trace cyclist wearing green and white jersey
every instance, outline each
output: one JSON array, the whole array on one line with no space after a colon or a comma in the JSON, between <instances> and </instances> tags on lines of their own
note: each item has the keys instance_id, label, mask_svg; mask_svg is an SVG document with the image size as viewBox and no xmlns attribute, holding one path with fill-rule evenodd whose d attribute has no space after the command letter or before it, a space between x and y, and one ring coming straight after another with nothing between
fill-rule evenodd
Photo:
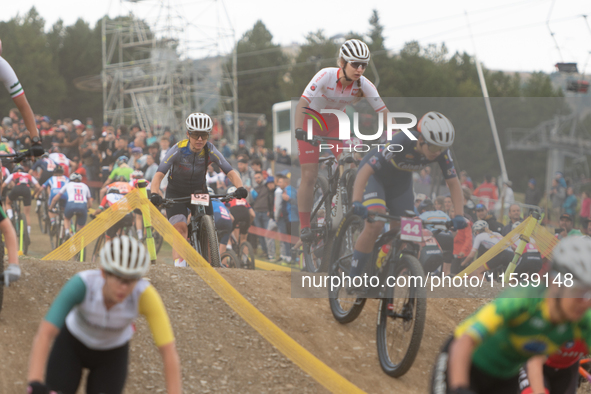
<instances>
[{"instance_id":1,"label":"cyclist wearing green and white jersey","mask_svg":"<svg viewBox=\"0 0 591 394\"><path fill-rule=\"evenodd\" d=\"M106 393L117 394L123 391L127 374L129 343L135 330L134 322L140 314L145 316L155 342L162 356L167 390L168 394L180 394L182 390L180 363L170 322L161 298L150 282L142 278L148 271L150 264L149 254L144 246L133 238L122 236L107 242L100 252L101 269L83 271L73 276L64 286L54 301L41 324L34 339L29 361L28 394L49 394L51 390L64 394L76 394L84 368L90 369L86 381L86 392L90 394Z\"/></svg>"},{"instance_id":2,"label":"cyclist wearing green and white jersey","mask_svg":"<svg viewBox=\"0 0 591 394\"><path fill-rule=\"evenodd\" d=\"M15 72L8 62L2 56L2 44L0 40L0 80L5 86L23 118L26 127L30 134L32 142L32 146L30 149L31 154L35 156L40 156L44 153L36 126L33 110L28 102L23 88ZM5 278L0 278L0 282L4 280L8 283L18 280L21 274L21 271L18 260L18 243L16 233L10 220L4 220L8 218L0 205L0 230L4 236L6 248L8 253L8 266L4 273ZM0 272L2 267L0 265Z\"/></svg>"},{"instance_id":3,"label":"cyclist wearing green and white jersey","mask_svg":"<svg viewBox=\"0 0 591 394\"><path fill-rule=\"evenodd\" d=\"M129 159L125 156L119 156L116 161L116 167L111 172L100 191L100 196L101 200L106 195L108 187L111 183L120 181L125 182L130 182L130 176L135 170L127 164Z\"/></svg>"},{"instance_id":4,"label":"cyclist wearing green and white jersey","mask_svg":"<svg viewBox=\"0 0 591 394\"><path fill-rule=\"evenodd\" d=\"M582 340L589 344L591 339L591 239L587 237L570 237L561 241L554 249L549 286L546 290L530 287L509 290L501 297L484 306L457 327L452 338L446 344L437 359L434 370L431 393L479 394L516 393L519 387L518 379L520 368L532 357L555 354L562 345L570 341Z\"/></svg>"}]
</instances>

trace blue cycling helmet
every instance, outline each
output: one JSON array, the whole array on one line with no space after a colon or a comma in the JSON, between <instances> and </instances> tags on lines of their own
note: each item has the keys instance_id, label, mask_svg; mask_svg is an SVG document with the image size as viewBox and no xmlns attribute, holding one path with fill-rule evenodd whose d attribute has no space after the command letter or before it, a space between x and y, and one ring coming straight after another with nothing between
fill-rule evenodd
<instances>
[{"instance_id":1,"label":"blue cycling helmet","mask_svg":"<svg viewBox=\"0 0 591 394\"><path fill-rule=\"evenodd\" d=\"M123 156L120 156L117 160L118 165L120 163L127 163L128 161L128 157L121 155Z\"/></svg>"}]
</instances>

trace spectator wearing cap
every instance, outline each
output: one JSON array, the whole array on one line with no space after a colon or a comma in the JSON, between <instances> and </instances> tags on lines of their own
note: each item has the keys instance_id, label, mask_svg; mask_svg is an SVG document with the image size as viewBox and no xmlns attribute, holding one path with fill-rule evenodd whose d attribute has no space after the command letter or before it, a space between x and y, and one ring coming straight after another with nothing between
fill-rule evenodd
<instances>
[{"instance_id":1,"label":"spectator wearing cap","mask_svg":"<svg viewBox=\"0 0 591 394\"><path fill-rule=\"evenodd\" d=\"M557 234L559 239L564 238L568 236L579 236L583 235L581 231L577 229L574 229L573 217L567 213L563 213L560 217L559 222L559 227L561 230L561 232Z\"/></svg>"},{"instance_id":2,"label":"spectator wearing cap","mask_svg":"<svg viewBox=\"0 0 591 394\"><path fill-rule=\"evenodd\" d=\"M565 188L566 190L567 185L566 181L562 172L561 171L557 171L555 174L555 178L561 187Z\"/></svg>"},{"instance_id":3,"label":"spectator wearing cap","mask_svg":"<svg viewBox=\"0 0 591 394\"><path fill-rule=\"evenodd\" d=\"M254 184L254 171L248 165L248 160L244 158L238 159L238 173L240 177L245 188L250 191Z\"/></svg>"},{"instance_id":4,"label":"spectator wearing cap","mask_svg":"<svg viewBox=\"0 0 591 394\"><path fill-rule=\"evenodd\" d=\"M145 165L145 159L142 163L141 157L142 159L142 152L143 154L142 148L138 147L135 147L131 148L131 156L128 163L130 167L134 169L135 170L142 170L144 165Z\"/></svg>"},{"instance_id":5,"label":"spectator wearing cap","mask_svg":"<svg viewBox=\"0 0 591 394\"><path fill-rule=\"evenodd\" d=\"M476 205L476 215L478 220L483 220L487 222L491 231L496 232L500 234L502 230L503 226L500 222L499 223L494 215L489 213L485 205L480 203Z\"/></svg>"},{"instance_id":6,"label":"spectator wearing cap","mask_svg":"<svg viewBox=\"0 0 591 394\"><path fill-rule=\"evenodd\" d=\"M523 221L522 220L521 207L517 204L511 204L509 207L509 220L508 224L503 227L501 233L501 235L505 236L506 235L510 232L512 231L512 227L514 223Z\"/></svg>"},{"instance_id":7,"label":"spectator wearing cap","mask_svg":"<svg viewBox=\"0 0 591 394\"><path fill-rule=\"evenodd\" d=\"M239 143L238 147L234 153L236 157L240 156L244 156L248 159L250 159L250 154L246 146L246 144L245 140L241 139L240 141L239 139Z\"/></svg>"},{"instance_id":8,"label":"spectator wearing cap","mask_svg":"<svg viewBox=\"0 0 591 394\"><path fill-rule=\"evenodd\" d=\"M588 192L584 191L583 190L581 197L581 206L579 215L581 220L581 224L584 228L583 222L584 224L584 220L588 220L590 218L591 210L591 199L589 196Z\"/></svg>"},{"instance_id":9,"label":"spectator wearing cap","mask_svg":"<svg viewBox=\"0 0 591 394\"><path fill-rule=\"evenodd\" d=\"M528 182L528 186L526 191L525 194L525 204L537 206L541 200L541 196L539 191L536 187L536 180L532 177Z\"/></svg>"},{"instance_id":10,"label":"spectator wearing cap","mask_svg":"<svg viewBox=\"0 0 591 394\"><path fill-rule=\"evenodd\" d=\"M276 160L276 163L286 165L291 165L291 158L287 153L287 151L284 147L282 150L281 148L278 156Z\"/></svg>"}]
</instances>

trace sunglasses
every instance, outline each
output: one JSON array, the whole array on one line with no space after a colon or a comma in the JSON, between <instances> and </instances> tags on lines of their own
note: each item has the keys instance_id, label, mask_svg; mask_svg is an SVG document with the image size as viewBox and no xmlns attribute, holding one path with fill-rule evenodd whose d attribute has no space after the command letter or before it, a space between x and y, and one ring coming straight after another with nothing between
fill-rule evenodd
<instances>
[{"instance_id":1,"label":"sunglasses","mask_svg":"<svg viewBox=\"0 0 591 394\"><path fill-rule=\"evenodd\" d=\"M189 136L197 140L200 139L204 140L202 141L207 141L209 138L209 133L193 133Z\"/></svg>"},{"instance_id":2,"label":"sunglasses","mask_svg":"<svg viewBox=\"0 0 591 394\"><path fill-rule=\"evenodd\" d=\"M431 153L440 153L447 149L448 148L432 145L426 142L423 142L422 145L427 145L428 149Z\"/></svg>"},{"instance_id":3,"label":"sunglasses","mask_svg":"<svg viewBox=\"0 0 591 394\"><path fill-rule=\"evenodd\" d=\"M364 71L367 67L368 63L360 62L350 62L350 64L354 69L358 69L360 66Z\"/></svg>"}]
</instances>

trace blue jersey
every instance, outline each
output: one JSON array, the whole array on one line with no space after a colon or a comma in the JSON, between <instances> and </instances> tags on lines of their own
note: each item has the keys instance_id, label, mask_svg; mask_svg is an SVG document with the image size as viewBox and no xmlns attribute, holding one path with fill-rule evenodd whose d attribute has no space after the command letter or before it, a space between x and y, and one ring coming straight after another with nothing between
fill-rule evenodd
<instances>
[{"instance_id":1,"label":"blue jersey","mask_svg":"<svg viewBox=\"0 0 591 394\"><path fill-rule=\"evenodd\" d=\"M216 225L222 220L226 220L230 221L231 217L229 212L225 205L223 203L216 199L212 199L211 201L214 213L214 217Z\"/></svg>"},{"instance_id":2,"label":"blue jersey","mask_svg":"<svg viewBox=\"0 0 591 394\"><path fill-rule=\"evenodd\" d=\"M50 195L49 204L51 201L59 192L65 185L69 183L69 179L67 177L62 175L63 176L53 176L46 181L42 186L43 188L50 187ZM66 196L62 196L62 198L66 198Z\"/></svg>"},{"instance_id":3,"label":"blue jersey","mask_svg":"<svg viewBox=\"0 0 591 394\"><path fill-rule=\"evenodd\" d=\"M429 222L430 221L438 223L442 222L446 222L451 220L449 216L444 212L440 210L436 210L432 211L425 211L418 217L425 222ZM446 230L446 225L436 225L425 223L425 227L430 230L439 229Z\"/></svg>"}]
</instances>

